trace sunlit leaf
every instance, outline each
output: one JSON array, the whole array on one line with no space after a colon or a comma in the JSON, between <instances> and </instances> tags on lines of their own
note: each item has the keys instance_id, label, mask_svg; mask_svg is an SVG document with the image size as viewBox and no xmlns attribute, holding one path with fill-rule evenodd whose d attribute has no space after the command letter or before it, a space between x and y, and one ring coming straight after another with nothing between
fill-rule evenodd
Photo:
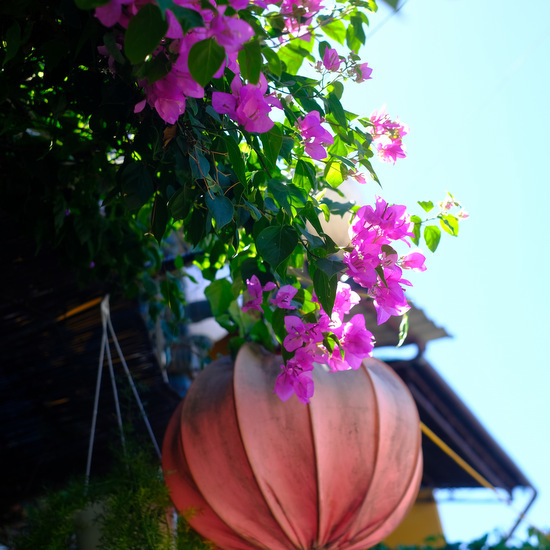
<instances>
[{"instance_id":1,"label":"sunlit leaf","mask_svg":"<svg viewBox=\"0 0 550 550\"><path fill-rule=\"evenodd\" d=\"M402 317L399 328L399 340L397 344L397 347L401 347L404 343L406 339L408 334L409 324L408 314L409 313L405 312Z\"/></svg>"},{"instance_id":2,"label":"sunlit leaf","mask_svg":"<svg viewBox=\"0 0 550 550\"><path fill-rule=\"evenodd\" d=\"M440 224L443 230L453 236L457 236L459 231L459 225L458 220L455 216L448 214L444 214L440 216Z\"/></svg>"},{"instance_id":3,"label":"sunlit leaf","mask_svg":"<svg viewBox=\"0 0 550 550\"><path fill-rule=\"evenodd\" d=\"M412 221L414 225L413 227L413 231L414 237L410 240L412 240L414 244L418 246L420 239L420 229L422 222L421 218L415 215L414 215L412 216L411 217L411 223Z\"/></svg>"},{"instance_id":4,"label":"sunlit leaf","mask_svg":"<svg viewBox=\"0 0 550 550\"><path fill-rule=\"evenodd\" d=\"M418 204L422 207L424 211L429 212L433 209L434 205L432 201L418 201Z\"/></svg>"},{"instance_id":5,"label":"sunlit leaf","mask_svg":"<svg viewBox=\"0 0 550 550\"><path fill-rule=\"evenodd\" d=\"M343 45L346 37L346 28L344 24L341 20L337 19L328 19L326 23L323 20L321 23L321 30L328 36L339 43Z\"/></svg>"},{"instance_id":6,"label":"sunlit leaf","mask_svg":"<svg viewBox=\"0 0 550 550\"><path fill-rule=\"evenodd\" d=\"M344 181L346 172L346 168L337 160L333 159L327 163L325 168L324 175L327 182L333 187L337 187Z\"/></svg>"},{"instance_id":7,"label":"sunlit leaf","mask_svg":"<svg viewBox=\"0 0 550 550\"><path fill-rule=\"evenodd\" d=\"M441 236L441 231L438 226L430 225L424 228L424 239L429 250L433 252L437 249Z\"/></svg>"}]
</instances>

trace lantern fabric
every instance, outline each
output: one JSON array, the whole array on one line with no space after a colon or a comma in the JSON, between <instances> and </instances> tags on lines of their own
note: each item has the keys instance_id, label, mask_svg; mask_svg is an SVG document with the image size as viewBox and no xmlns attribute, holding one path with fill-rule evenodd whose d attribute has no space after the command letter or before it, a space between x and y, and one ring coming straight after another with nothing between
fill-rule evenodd
<instances>
[{"instance_id":1,"label":"lantern fabric","mask_svg":"<svg viewBox=\"0 0 550 550\"><path fill-rule=\"evenodd\" d=\"M413 399L403 382L386 364L374 359L365 360L360 370L329 373L319 365L314 372L316 394L309 405L302 404L294 397L283 403L273 392L275 378L281 371L282 358L264 352L256 345L244 345L234 361L228 358L217 360L200 373L169 423L163 446L163 470L175 506L201 535L225 550L263 549L268 550L310 549L363 550L379 542L397 527L416 498L422 474L421 436L418 414Z\"/></svg>"}]
</instances>

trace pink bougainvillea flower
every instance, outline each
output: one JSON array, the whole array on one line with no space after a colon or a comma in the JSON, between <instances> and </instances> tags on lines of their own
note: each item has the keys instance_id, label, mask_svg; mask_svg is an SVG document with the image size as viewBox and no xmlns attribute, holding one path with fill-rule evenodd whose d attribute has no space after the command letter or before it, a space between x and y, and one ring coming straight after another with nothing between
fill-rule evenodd
<instances>
[{"instance_id":1,"label":"pink bougainvillea flower","mask_svg":"<svg viewBox=\"0 0 550 550\"><path fill-rule=\"evenodd\" d=\"M367 182L364 173L359 172L356 170L351 170L347 173L348 177L352 178L356 181L361 184L366 184Z\"/></svg>"},{"instance_id":2,"label":"pink bougainvillea flower","mask_svg":"<svg viewBox=\"0 0 550 550\"><path fill-rule=\"evenodd\" d=\"M404 290L401 285L406 285L411 286L410 282L401 278L401 269L397 267L391 270L384 270L385 281L374 287L370 291L374 298L374 305L377 312L377 324L379 325L387 321L391 315L400 316L410 309L405 296Z\"/></svg>"},{"instance_id":3,"label":"pink bougainvillea flower","mask_svg":"<svg viewBox=\"0 0 550 550\"><path fill-rule=\"evenodd\" d=\"M230 5L236 10L241 10L246 8L250 4L249 0L230 0Z\"/></svg>"},{"instance_id":4,"label":"pink bougainvillea flower","mask_svg":"<svg viewBox=\"0 0 550 550\"><path fill-rule=\"evenodd\" d=\"M400 139L392 140L386 136L382 136L377 143L378 154L381 160L385 162L395 164L397 158L405 158L406 154L402 143Z\"/></svg>"},{"instance_id":5,"label":"pink bougainvillea flower","mask_svg":"<svg viewBox=\"0 0 550 550\"><path fill-rule=\"evenodd\" d=\"M236 17L230 17L223 15L227 6L220 6L218 9L218 14L214 16L209 26L209 35L215 37L216 41L228 51L239 51L242 47L244 43L251 39L254 35L254 29L245 21Z\"/></svg>"},{"instance_id":6,"label":"pink bougainvillea flower","mask_svg":"<svg viewBox=\"0 0 550 550\"><path fill-rule=\"evenodd\" d=\"M273 106L278 108L282 108L280 101L273 96L265 95L267 88L267 81L264 75L260 73L260 79L257 85L247 84L243 84L240 77L236 76L233 80L231 86L232 94L221 92L214 92L212 95L212 106L214 110L220 114L227 114L244 127L246 131L260 133L267 132L273 127L274 123L268 116Z\"/></svg>"},{"instance_id":7,"label":"pink bougainvillea flower","mask_svg":"<svg viewBox=\"0 0 550 550\"><path fill-rule=\"evenodd\" d=\"M307 328L302 319L296 316L286 316L284 321L285 329L288 335L284 338L283 345L286 350L290 352L294 351L301 347L304 344L309 342L309 338Z\"/></svg>"},{"instance_id":8,"label":"pink bougainvillea flower","mask_svg":"<svg viewBox=\"0 0 550 550\"><path fill-rule=\"evenodd\" d=\"M95 15L104 26L111 27L120 22L122 15L122 5L131 4L135 0L111 0L108 4L95 8Z\"/></svg>"},{"instance_id":9,"label":"pink bougainvillea flower","mask_svg":"<svg viewBox=\"0 0 550 550\"><path fill-rule=\"evenodd\" d=\"M382 161L395 163L397 159L406 157L405 150L402 139L409 131L409 127L398 120L393 121L385 112L385 108L383 107L378 111L374 111L369 118L372 125L371 132L373 136L373 140L377 147L379 156Z\"/></svg>"},{"instance_id":10,"label":"pink bougainvillea flower","mask_svg":"<svg viewBox=\"0 0 550 550\"><path fill-rule=\"evenodd\" d=\"M366 329L364 315L360 314L356 314L351 318L349 322L344 323L341 328L337 333L345 353L345 361L351 368L355 370L359 368L363 359L372 355L372 351L374 347L374 338L371 332Z\"/></svg>"},{"instance_id":11,"label":"pink bougainvillea flower","mask_svg":"<svg viewBox=\"0 0 550 550\"><path fill-rule=\"evenodd\" d=\"M337 71L340 67L341 61L337 51L331 48L326 48L323 57L323 64L325 68L329 71L333 71L333 72Z\"/></svg>"},{"instance_id":12,"label":"pink bougainvillea flower","mask_svg":"<svg viewBox=\"0 0 550 550\"><path fill-rule=\"evenodd\" d=\"M253 275L251 279L247 279L246 283L247 285L247 290L252 299L242 306L242 310L246 312L251 309L263 313L263 310L261 306L263 299L263 292L272 291L276 286L273 282L269 282L263 287L257 276Z\"/></svg>"},{"instance_id":13,"label":"pink bougainvillea flower","mask_svg":"<svg viewBox=\"0 0 550 550\"><path fill-rule=\"evenodd\" d=\"M405 269L410 269L414 271L424 271L427 269L425 265L425 257L422 253L418 252L412 252L402 258L400 262L400 266Z\"/></svg>"},{"instance_id":14,"label":"pink bougainvillea flower","mask_svg":"<svg viewBox=\"0 0 550 550\"><path fill-rule=\"evenodd\" d=\"M358 84L372 78L371 76L373 69L368 66L368 63L363 63L356 66L355 69L356 76L355 80Z\"/></svg>"},{"instance_id":15,"label":"pink bougainvillea flower","mask_svg":"<svg viewBox=\"0 0 550 550\"><path fill-rule=\"evenodd\" d=\"M166 18L169 26L166 33L166 37L172 39L182 39L184 35L181 26L179 22L171 10L166 10L165 15L166 13Z\"/></svg>"},{"instance_id":16,"label":"pink bougainvillea flower","mask_svg":"<svg viewBox=\"0 0 550 550\"><path fill-rule=\"evenodd\" d=\"M365 252L361 253L359 249L355 248L349 252L344 253L343 260L347 268L346 274L354 280L358 284L365 288L369 288L377 283L378 277L376 271L376 267L380 264L379 255L380 246L372 245L372 253Z\"/></svg>"},{"instance_id":17,"label":"pink bougainvillea flower","mask_svg":"<svg viewBox=\"0 0 550 550\"><path fill-rule=\"evenodd\" d=\"M285 26L288 32L296 36L303 38L300 34L310 23L314 15L323 7L321 1L322 0L284 0L281 4L280 13L285 18Z\"/></svg>"},{"instance_id":18,"label":"pink bougainvillea flower","mask_svg":"<svg viewBox=\"0 0 550 550\"><path fill-rule=\"evenodd\" d=\"M414 237L412 231L413 225L406 211L406 207L402 205L390 205L382 198L377 195L375 209L370 205L364 205L357 212L350 227L349 234L355 244L360 241L371 242L375 242L379 244L389 244L393 241L398 240L404 240L408 237Z\"/></svg>"},{"instance_id":19,"label":"pink bougainvillea flower","mask_svg":"<svg viewBox=\"0 0 550 550\"><path fill-rule=\"evenodd\" d=\"M354 306L360 303L360 297L356 292L352 290L349 284L341 282L338 282L332 316L332 323L342 324L344 318Z\"/></svg>"},{"instance_id":20,"label":"pink bougainvillea flower","mask_svg":"<svg viewBox=\"0 0 550 550\"><path fill-rule=\"evenodd\" d=\"M308 404L314 393L314 384L311 372L302 370L293 365L292 358L287 364L282 366L283 370L276 379L274 393L283 401L287 401L294 393L302 404Z\"/></svg>"},{"instance_id":21,"label":"pink bougainvillea flower","mask_svg":"<svg viewBox=\"0 0 550 550\"><path fill-rule=\"evenodd\" d=\"M333 144L334 140L332 136L326 129L321 126L321 118L319 112L315 110L310 112L304 117L299 117L296 122L297 127L304 143L305 152L312 158L318 160L322 160L327 157L327 153L325 146Z\"/></svg>"},{"instance_id":22,"label":"pink bougainvillea flower","mask_svg":"<svg viewBox=\"0 0 550 550\"><path fill-rule=\"evenodd\" d=\"M282 365L283 372L277 377L275 385L274 391L282 401L286 401L295 393L300 402L307 404L314 393L314 384L311 371L313 370L315 361L317 357L317 350L315 346L306 346L298 349L293 358L287 361L286 365Z\"/></svg>"},{"instance_id":23,"label":"pink bougainvillea flower","mask_svg":"<svg viewBox=\"0 0 550 550\"><path fill-rule=\"evenodd\" d=\"M277 307L283 309L287 309L292 310L297 308L291 304L291 301L298 291L299 290L291 285L286 285L281 287L277 293L276 297L271 299L271 303Z\"/></svg>"}]
</instances>

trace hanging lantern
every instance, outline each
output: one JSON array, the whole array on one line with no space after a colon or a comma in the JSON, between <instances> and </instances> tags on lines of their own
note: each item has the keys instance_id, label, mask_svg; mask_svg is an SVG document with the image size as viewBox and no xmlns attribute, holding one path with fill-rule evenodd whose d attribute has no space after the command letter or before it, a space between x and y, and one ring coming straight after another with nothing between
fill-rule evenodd
<instances>
[{"instance_id":1,"label":"hanging lantern","mask_svg":"<svg viewBox=\"0 0 550 550\"><path fill-rule=\"evenodd\" d=\"M397 527L416 498L422 474L421 438L418 414L413 399L402 381L387 365L375 359L366 360L358 371L331 373L317 367L314 372L315 395L309 405L303 405L294 397L283 403L273 392L274 381L280 370L282 358L264 353L257 347L246 344L239 352L235 361L225 358L214 362L201 372L171 419L164 441L163 466L166 481L177 509L187 517L195 530L224 550L264 549L269 550L309 549L363 550L379 542Z\"/></svg>"}]
</instances>

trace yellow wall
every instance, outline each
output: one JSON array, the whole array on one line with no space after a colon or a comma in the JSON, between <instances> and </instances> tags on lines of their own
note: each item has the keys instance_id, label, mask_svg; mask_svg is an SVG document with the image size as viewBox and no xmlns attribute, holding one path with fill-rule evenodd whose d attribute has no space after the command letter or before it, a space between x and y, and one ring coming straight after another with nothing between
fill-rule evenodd
<instances>
[{"instance_id":1,"label":"yellow wall","mask_svg":"<svg viewBox=\"0 0 550 550\"><path fill-rule=\"evenodd\" d=\"M436 503L430 490L421 490L415 503L403 521L395 531L383 541L388 547L395 547L399 545L420 545L427 542L428 538L431 546L440 547L445 546L445 541L441 523Z\"/></svg>"}]
</instances>

